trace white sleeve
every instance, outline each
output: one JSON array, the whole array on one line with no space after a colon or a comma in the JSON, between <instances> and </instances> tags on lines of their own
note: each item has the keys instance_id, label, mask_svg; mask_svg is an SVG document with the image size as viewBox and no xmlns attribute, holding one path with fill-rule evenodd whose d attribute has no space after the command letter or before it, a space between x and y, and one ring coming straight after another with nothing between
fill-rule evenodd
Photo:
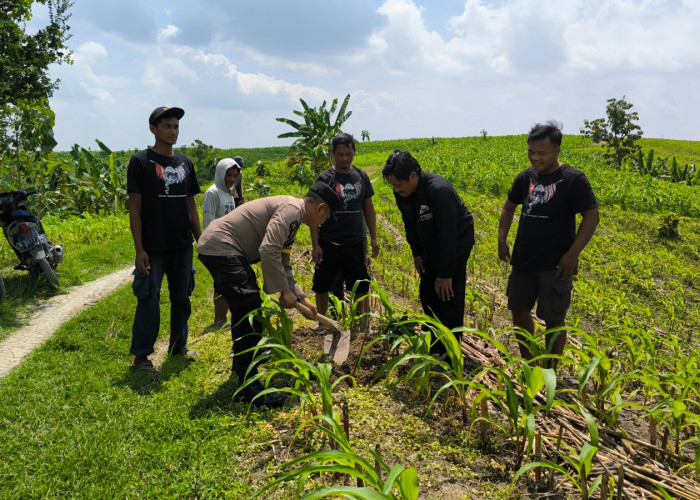
<instances>
[{"instance_id":1,"label":"white sleeve","mask_svg":"<svg viewBox=\"0 0 700 500\"><path fill-rule=\"evenodd\" d=\"M216 218L216 213L217 211L219 198L217 193L207 190L204 194L202 200L203 230L208 226L210 222Z\"/></svg>"}]
</instances>

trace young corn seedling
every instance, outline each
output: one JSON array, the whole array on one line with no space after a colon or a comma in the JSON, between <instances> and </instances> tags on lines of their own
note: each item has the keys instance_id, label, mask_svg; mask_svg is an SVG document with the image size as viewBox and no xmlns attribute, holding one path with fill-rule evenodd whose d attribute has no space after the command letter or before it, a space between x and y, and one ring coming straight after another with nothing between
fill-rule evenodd
<instances>
[{"instance_id":1,"label":"young corn seedling","mask_svg":"<svg viewBox=\"0 0 700 500\"><path fill-rule=\"evenodd\" d=\"M270 337L263 337L258 345L250 349L262 354L258 354L251 366L261 357L268 356L263 352L269 350L272 354L272 359L266 363L265 369L248 377L245 383L237 389L236 393L257 380L264 380L264 385L269 388L260 393L259 397L271 392L281 392L290 394L299 398L303 407L307 408L312 415L325 415L336 420L338 414L334 410L333 394L338 385L347 380L355 387L355 379L349 375L344 375L331 382L332 365L328 363L321 363L313 364L301 358L292 350L284 345L272 343ZM273 387L269 385L273 378L283 378L285 387Z\"/></svg>"},{"instance_id":2,"label":"young corn seedling","mask_svg":"<svg viewBox=\"0 0 700 500\"><path fill-rule=\"evenodd\" d=\"M293 468L254 493L252 498L256 498L286 481L297 479L295 499L316 499L339 496L372 500L416 500L419 494L417 470L413 467L406 467L399 465L389 466L375 450L367 449L374 459L373 463L361 456L353 449L343 428L336 420L325 415L319 415L316 419L318 423L318 428L328 435L331 440L336 443L338 449L318 451L286 462L282 468ZM355 478L357 483L364 486L324 485L306 491L308 478L323 473L327 473Z\"/></svg>"},{"instance_id":3,"label":"young corn seedling","mask_svg":"<svg viewBox=\"0 0 700 500\"><path fill-rule=\"evenodd\" d=\"M468 426L468 404L467 397L471 388L476 386L474 380L478 378L478 374L465 373L464 366L464 355L461 348L461 343L456 337L460 338L464 332L475 333L475 329L457 328L451 330L435 320L431 325L439 342L445 346L447 356L444 361L440 361L438 365L441 370L436 375L445 380L444 384L438 389L428 405L428 412L442 393L448 393L446 403L453 401L460 407L464 426Z\"/></svg>"},{"instance_id":4,"label":"young corn seedling","mask_svg":"<svg viewBox=\"0 0 700 500\"><path fill-rule=\"evenodd\" d=\"M519 364L515 363L508 370L498 367L489 368L496 372L505 389L491 390L483 386L479 387L483 395L477 398L479 402L484 397L488 397L496 406L500 408L507 419L509 426L506 427L484 417L473 419L472 426L477 422L487 420L509 437L514 438L517 448L515 464L517 469L521 465L523 456L531 454L536 431L536 414L540 411L548 412L555 403L556 377L553 369L530 366L525 360L519 360ZM545 391L545 399L544 404L537 404L538 396L543 387Z\"/></svg>"},{"instance_id":5,"label":"young corn seedling","mask_svg":"<svg viewBox=\"0 0 700 500\"><path fill-rule=\"evenodd\" d=\"M565 467L556 463L548 461L539 461L526 464L519 468L512 480L511 486L524 474L531 469L540 468L550 469L559 472L568 478L576 489L580 492L583 499L588 500L595 492L600 485L603 479L603 475L596 477L590 485L588 483L589 476L592 469L592 465L598 451L598 431L595 421L592 416L580 408L581 413L586 421L589 430L590 442L584 443L582 448L578 454L573 453L569 454L557 450L557 454L566 461L569 466L574 469L575 474L571 474ZM572 448L571 452L576 452Z\"/></svg>"},{"instance_id":6,"label":"young corn seedling","mask_svg":"<svg viewBox=\"0 0 700 500\"><path fill-rule=\"evenodd\" d=\"M594 402L598 413L612 424L616 422L620 414L621 396L625 390L626 382L637 377L637 372L624 372L622 362L617 358L610 357L600 338L577 329L575 333L582 338L582 348L572 346L571 351L574 355L575 363L579 365L579 386L578 391L580 396L587 383L592 379L595 389Z\"/></svg>"},{"instance_id":7,"label":"young corn seedling","mask_svg":"<svg viewBox=\"0 0 700 500\"><path fill-rule=\"evenodd\" d=\"M428 320L428 316L415 316L408 319L394 322L384 333L371 341L365 348L363 354L372 345L377 342L384 341L391 342L390 352L400 352L391 358L377 373L373 379L377 380L386 377L397 371L400 366L407 366L408 370L397 378L394 384L412 385L414 390L414 396L418 397L423 394L429 396L431 391L430 382L431 378L435 373L432 369L438 365L440 360L430 355L430 348L434 341L434 332L429 328L423 328L424 322Z\"/></svg>"}]
</instances>

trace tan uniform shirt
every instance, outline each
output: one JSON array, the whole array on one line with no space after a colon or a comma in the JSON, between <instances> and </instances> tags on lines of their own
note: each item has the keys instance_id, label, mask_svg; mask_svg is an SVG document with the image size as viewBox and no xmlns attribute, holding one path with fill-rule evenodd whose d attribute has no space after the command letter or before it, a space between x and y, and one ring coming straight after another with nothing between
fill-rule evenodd
<instances>
[{"instance_id":1,"label":"tan uniform shirt","mask_svg":"<svg viewBox=\"0 0 700 500\"><path fill-rule=\"evenodd\" d=\"M240 256L252 264L260 261L263 275L263 289L265 293L272 294L288 289L299 297L304 294L294 277L290 262L290 251L305 213L304 200L291 196L273 196L247 202L233 211L211 222L202 233L198 242L198 252L203 255L216 256Z\"/></svg>"}]
</instances>

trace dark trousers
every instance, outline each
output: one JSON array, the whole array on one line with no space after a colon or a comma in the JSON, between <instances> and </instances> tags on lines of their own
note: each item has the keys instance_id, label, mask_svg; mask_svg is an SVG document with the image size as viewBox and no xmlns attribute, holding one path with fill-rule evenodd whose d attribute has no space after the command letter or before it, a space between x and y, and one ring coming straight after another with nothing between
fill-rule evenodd
<instances>
[{"instance_id":1,"label":"dark trousers","mask_svg":"<svg viewBox=\"0 0 700 500\"><path fill-rule=\"evenodd\" d=\"M472 248L470 248L469 252L459 260L452 273L453 298L447 301L442 301L438 296L435 290L435 281L437 277L437 268L429 261L423 261L426 271L421 278L419 289L419 296L425 315L435 315L443 325L450 329L463 326L464 322L466 275L467 261ZM432 353L442 355L447 351L443 343L437 343L431 349ZM456 334L457 340L461 342L461 334Z\"/></svg>"},{"instance_id":2,"label":"dark trousers","mask_svg":"<svg viewBox=\"0 0 700 500\"><path fill-rule=\"evenodd\" d=\"M339 272L341 272L344 280L352 288L357 281L362 281L358 285L357 290L358 296L367 295L369 288L369 276L365 262L364 242L360 241L353 243L337 245L329 242L321 241L319 243L323 251L323 258L320 264L316 264L313 280L312 290L316 293L328 293L333 287Z\"/></svg>"},{"instance_id":3,"label":"dark trousers","mask_svg":"<svg viewBox=\"0 0 700 500\"><path fill-rule=\"evenodd\" d=\"M160 297L163 277L167 276L171 307L170 312L170 331L169 352L178 352L186 346L188 335L188 320L191 313L190 296L194 288L194 269L192 265L193 250L191 245L181 250L162 252L148 252L150 267L149 275L142 273L136 269L133 271L134 279L132 286L133 291L138 300L132 330L131 354L138 357L145 357L153 353L160 326Z\"/></svg>"},{"instance_id":4,"label":"dark trousers","mask_svg":"<svg viewBox=\"0 0 700 500\"><path fill-rule=\"evenodd\" d=\"M242 353L248 349L254 347L261 339L263 327L257 316L246 318L249 313L261 307L262 301L255 274L251 266L244 258L236 256L210 256L201 254L197 256L209 271L213 278L215 291L225 299L231 313L231 333L234 357L232 365L241 383L245 378L246 373L255 355L253 351Z\"/></svg>"}]
</instances>

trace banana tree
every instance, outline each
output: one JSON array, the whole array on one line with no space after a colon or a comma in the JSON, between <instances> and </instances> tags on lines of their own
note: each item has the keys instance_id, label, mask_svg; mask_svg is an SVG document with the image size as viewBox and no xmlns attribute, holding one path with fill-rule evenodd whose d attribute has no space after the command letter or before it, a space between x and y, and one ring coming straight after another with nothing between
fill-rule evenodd
<instances>
[{"instance_id":1,"label":"banana tree","mask_svg":"<svg viewBox=\"0 0 700 500\"><path fill-rule=\"evenodd\" d=\"M346 111L351 97L348 93L339 108L337 98L332 100L329 109L325 100L318 109L310 106L303 99L299 99L303 110L293 110L294 114L301 117L304 121L296 121L292 119L281 117L275 119L292 127L295 130L278 135L278 138L296 138L290 149L289 156L300 156L309 160L315 173L319 173L323 168L331 163L331 155L330 142L334 135L341 132L341 127L351 115L352 111Z\"/></svg>"}]
</instances>

